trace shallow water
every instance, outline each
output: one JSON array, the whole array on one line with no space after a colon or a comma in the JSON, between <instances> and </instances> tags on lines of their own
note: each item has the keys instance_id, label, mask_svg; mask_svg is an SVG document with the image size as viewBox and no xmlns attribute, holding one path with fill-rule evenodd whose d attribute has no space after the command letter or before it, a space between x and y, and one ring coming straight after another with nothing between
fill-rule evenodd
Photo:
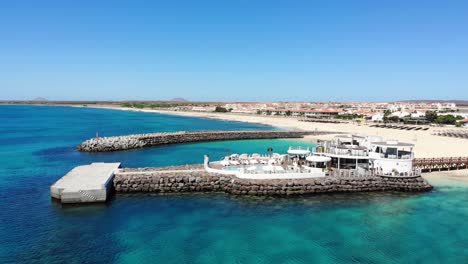
<instances>
[{"instance_id":1,"label":"shallow water","mask_svg":"<svg viewBox=\"0 0 468 264\"><path fill-rule=\"evenodd\" d=\"M308 143L290 140L262 140L219 142L160 147L114 153L98 154L79 153L73 148L80 142L95 135L97 130L102 135L113 135L163 131L222 129L273 129L268 126L153 114L96 109L58 107L0 106L0 187L0 263L95 263L99 262L132 263L150 262L167 263L420 263L468 263L468 187L448 181L433 181L437 188L432 192L420 194L394 193L335 194L285 199L235 197L221 194L207 195L116 195L108 204L74 207L64 207L50 201L49 186L74 166L95 161L121 161L125 167L155 166L200 163L204 154L208 153L214 158L223 156L227 152L263 152L271 145L276 152L283 152L291 145L308 146Z\"/></svg>"}]
</instances>

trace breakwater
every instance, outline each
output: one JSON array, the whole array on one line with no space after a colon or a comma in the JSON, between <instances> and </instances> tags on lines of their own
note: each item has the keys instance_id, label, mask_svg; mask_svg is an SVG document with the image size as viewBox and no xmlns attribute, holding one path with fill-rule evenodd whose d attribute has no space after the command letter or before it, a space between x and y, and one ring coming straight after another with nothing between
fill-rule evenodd
<instances>
[{"instance_id":1,"label":"breakwater","mask_svg":"<svg viewBox=\"0 0 468 264\"><path fill-rule=\"evenodd\" d=\"M201 142L229 140L264 139L295 138L301 138L307 135L320 135L333 133L337 132L315 131L199 131L197 132L183 132L165 133L139 134L122 136L95 138L90 139L78 145L77 149L81 151L90 152L107 152L140 148L162 145Z\"/></svg>"},{"instance_id":2,"label":"breakwater","mask_svg":"<svg viewBox=\"0 0 468 264\"><path fill-rule=\"evenodd\" d=\"M209 173L202 169L200 165L192 166L160 168L132 169L123 169L116 173L114 179L114 185L116 192L125 193L136 193L140 192L153 193L180 193L203 192L223 192L236 195L269 196L282 196L305 195L317 193L346 192L396 191L415 192L420 192L432 190L432 186L427 181L421 177L403 178L397 178L373 176L363 177L337 177L333 176L317 178L301 179L271 179L267 180L243 179L228 175L221 175Z\"/></svg>"}]
</instances>

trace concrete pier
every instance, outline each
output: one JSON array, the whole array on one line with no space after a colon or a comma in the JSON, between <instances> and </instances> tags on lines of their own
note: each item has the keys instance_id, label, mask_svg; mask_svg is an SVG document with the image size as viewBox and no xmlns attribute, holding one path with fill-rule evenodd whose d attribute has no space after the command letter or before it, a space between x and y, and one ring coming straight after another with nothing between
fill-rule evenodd
<instances>
[{"instance_id":1,"label":"concrete pier","mask_svg":"<svg viewBox=\"0 0 468 264\"><path fill-rule=\"evenodd\" d=\"M109 191L113 188L113 181L114 175L118 170L120 163L93 163L89 165L78 166L73 169L51 186L50 190L52 197L59 200L63 203L81 203L104 202L106 201L109 195Z\"/></svg>"}]
</instances>

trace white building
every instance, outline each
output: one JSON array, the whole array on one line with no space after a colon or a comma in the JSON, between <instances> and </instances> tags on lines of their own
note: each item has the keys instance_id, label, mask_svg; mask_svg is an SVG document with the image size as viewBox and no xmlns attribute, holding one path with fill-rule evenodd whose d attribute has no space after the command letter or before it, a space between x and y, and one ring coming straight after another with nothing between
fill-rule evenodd
<instances>
[{"instance_id":1,"label":"white building","mask_svg":"<svg viewBox=\"0 0 468 264\"><path fill-rule=\"evenodd\" d=\"M409 176L414 175L413 164L414 155L413 150L414 144L404 143L396 141L383 141L381 137L377 136L340 135L338 135L333 140L321 142L315 149L313 154L331 157L331 166L337 170L350 169L360 171L372 170L378 175L387 176Z\"/></svg>"},{"instance_id":2,"label":"white building","mask_svg":"<svg viewBox=\"0 0 468 264\"><path fill-rule=\"evenodd\" d=\"M371 121L376 122L382 122L384 117L384 113L382 112L377 112L379 113L375 113L373 116L372 114Z\"/></svg>"},{"instance_id":3,"label":"white building","mask_svg":"<svg viewBox=\"0 0 468 264\"><path fill-rule=\"evenodd\" d=\"M411 115L409 114L411 113L404 111L398 111L391 113L390 116L395 116L399 118L403 118Z\"/></svg>"}]
</instances>

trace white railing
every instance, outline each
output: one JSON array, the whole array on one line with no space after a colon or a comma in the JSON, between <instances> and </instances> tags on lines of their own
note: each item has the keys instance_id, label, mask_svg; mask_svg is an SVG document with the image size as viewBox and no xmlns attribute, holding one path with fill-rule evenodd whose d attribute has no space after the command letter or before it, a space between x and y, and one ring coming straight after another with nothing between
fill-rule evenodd
<instances>
[{"instance_id":1,"label":"white railing","mask_svg":"<svg viewBox=\"0 0 468 264\"><path fill-rule=\"evenodd\" d=\"M300 146L294 147L290 146L288 150L304 150L309 151L309 147L304 148Z\"/></svg>"},{"instance_id":2,"label":"white railing","mask_svg":"<svg viewBox=\"0 0 468 264\"><path fill-rule=\"evenodd\" d=\"M209 158L205 155L204 163L204 167L207 172L225 175L231 175L235 176L239 178L262 179L289 179L324 177L325 175L322 169L315 168L307 169L301 168L290 170L291 169L281 170L255 170L249 171L244 169L238 170L234 170L216 169L209 167Z\"/></svg>"},{"instance_id":3,"label":"white railing","mask_svg":"<svg viewBox=\"0 0 468 264\"><path fill-rule=\"evenodd\" d=\"M367 170L343 169L331 171L329 173L330 176L337 177L371 177L375 176L386 177L403 178L408 177L416 177L421 176L421 169L416 168L409 172L404 172L400 173L396 172L390 173L386 173L376 170Z\"/></svg>"},{"instance_id":4,"label":"white railing","mask_svg":"<svg viewBox=\"0 0 468 264\"><path fill-rule=\"evenodd\" d=\"M392 154L380 153L376 153L380 158L391 159L412 159L414 158L414 154L413 153L409 154L399 155ZM371 152L374 153L376 152Z\"/></svg>"},{"instance_id":5,"label":"white railing","mask_svg":"<svg viewBox=\"0 0 468 264\"><path fill-rule=\"evenodd\" d=\"M342 149L331 147L332 148L327 148L323 149L323 148L318 151L317 147L316 149L314 149L315 154L316 153L320 153L336 155L356 156L368 156L368 152L366 150L352 149Z\"/></svg>"},{"instance_id":6,"label":"white railing","mask_svg":"<svg viewBox=\"0 0 468 264\"><path fill-rule=\"evenodd\" d=\"M397 172L397 171L390 173L384 173L380 171L376 171L375 174L376 176L389 177L396 177L394 178L403 177L417 177L422 175L422 173L421 169L417 168L414 168L414 169L408 172Z\"/></svg>"}]
</instances>

